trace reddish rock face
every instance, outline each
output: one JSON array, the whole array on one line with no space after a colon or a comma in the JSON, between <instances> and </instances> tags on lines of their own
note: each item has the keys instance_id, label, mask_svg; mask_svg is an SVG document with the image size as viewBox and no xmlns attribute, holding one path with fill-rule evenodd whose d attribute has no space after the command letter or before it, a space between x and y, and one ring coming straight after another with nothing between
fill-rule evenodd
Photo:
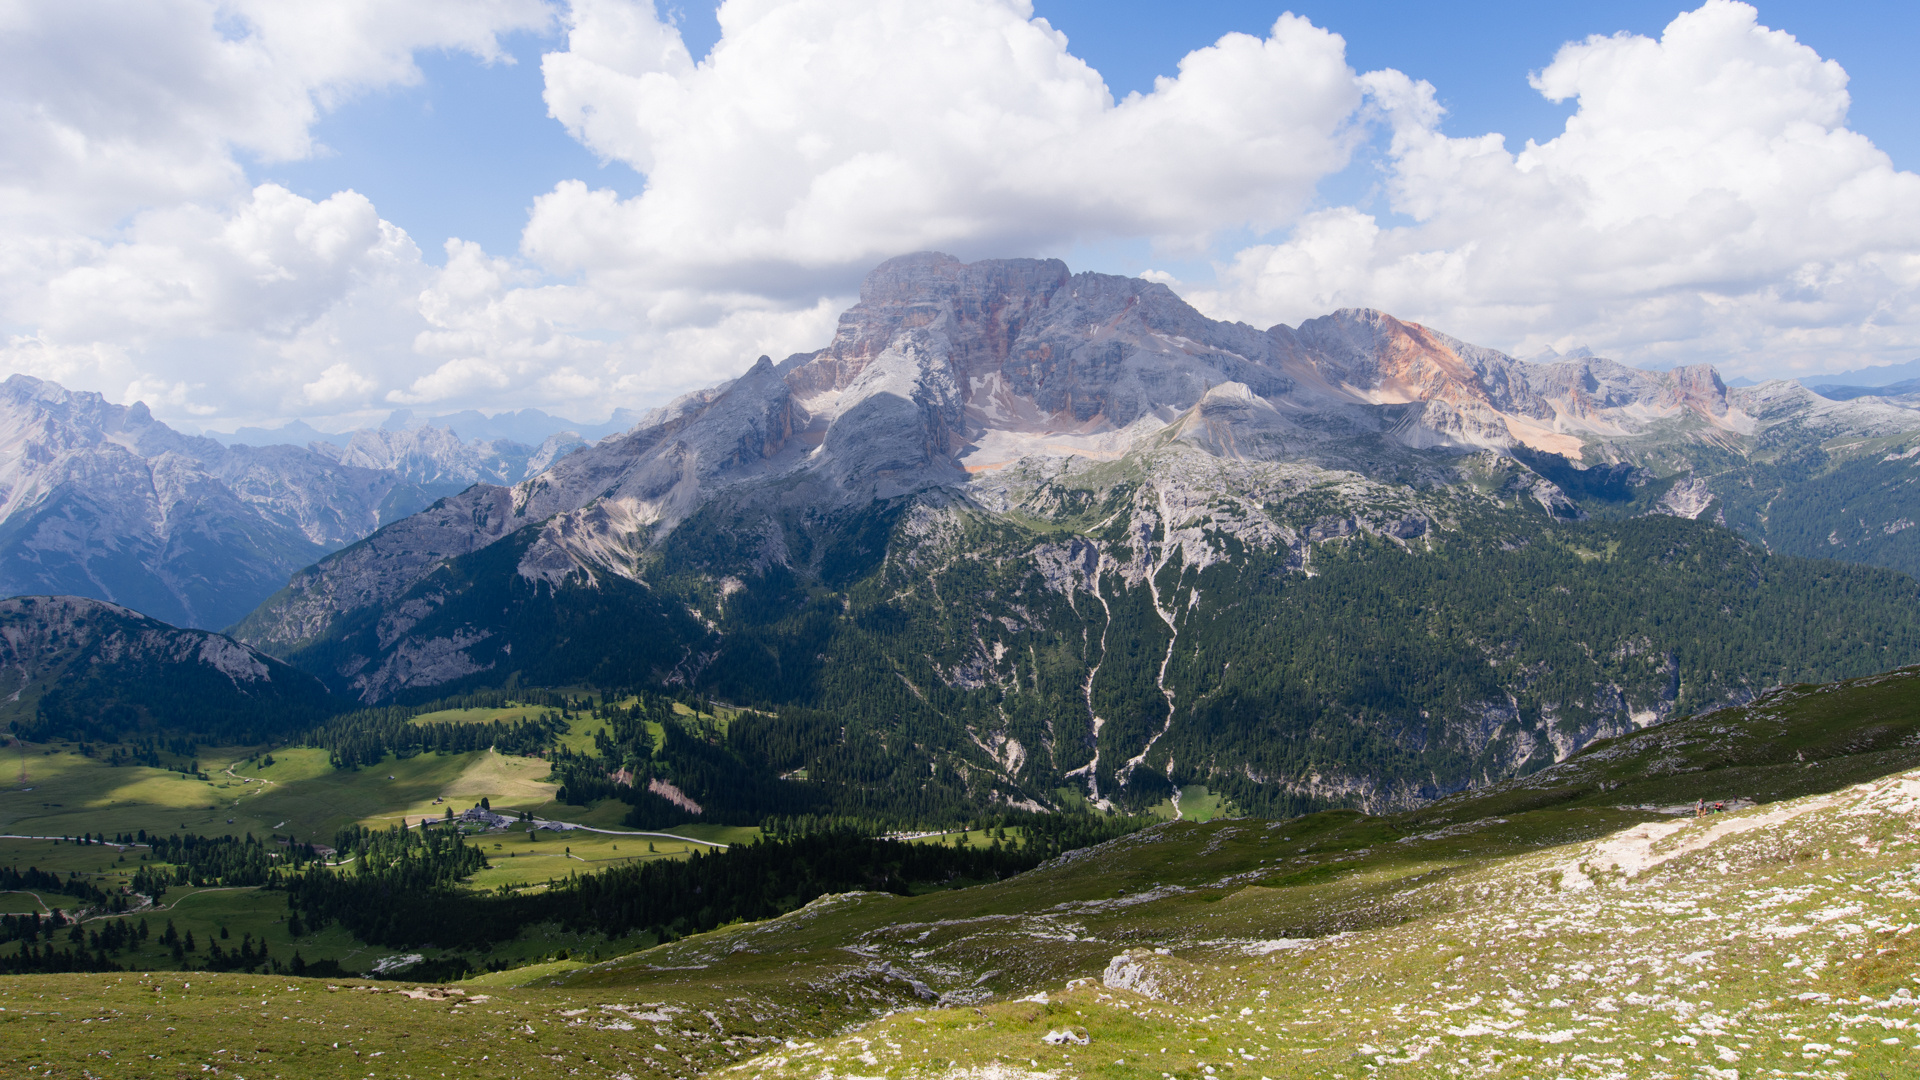
<instances>
[{"instance_id":1,"label":"reddish rock face","mask_svg":"<svg viewBox=\"0 0 1920 1080\"><path fill-rule=\"evenodd\" d=\"M1701 364L1674 368L1669 374L1672 390L1671 400L1674 404L1684 406L1704 415L1716 417L1725 415L1728 411L1727 388L1716 370L1710 365Z\"/></svg>"}]
</instances>

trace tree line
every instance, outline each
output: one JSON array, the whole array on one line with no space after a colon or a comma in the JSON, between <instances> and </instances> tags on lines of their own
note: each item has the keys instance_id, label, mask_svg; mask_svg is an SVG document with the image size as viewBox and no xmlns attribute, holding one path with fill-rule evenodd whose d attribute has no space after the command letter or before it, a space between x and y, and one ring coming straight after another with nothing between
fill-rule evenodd
<instances>
[{"instance_id":1,"label":"tree line","mask_svg":"<svg viewBox=\"0 0 1920 1080\"><path fill-rule=\"evenodd\" d=\"M903 842L847 830L829 830L745 844L680 860L654 860L556 880L540 894L481 893L460 889L460 879L486 864L485 855L446 829L391 830L374 838L355 836L354 851L380 849L386 854L371 864L343 873L315 865L287 882L290 907L310 930L337 923L362 941L393 948L429 947L474 949L517 936L528 924L554 923L572 931L621 935L644 931L663 941L732 922L775 917L829 893L864 890L899 893L997 880L1025 871L1065 851L1143 828L1149 819L1086 815L1033 816L1017 840L992 839L988 847Z\"/></svg>"}]
</instances>

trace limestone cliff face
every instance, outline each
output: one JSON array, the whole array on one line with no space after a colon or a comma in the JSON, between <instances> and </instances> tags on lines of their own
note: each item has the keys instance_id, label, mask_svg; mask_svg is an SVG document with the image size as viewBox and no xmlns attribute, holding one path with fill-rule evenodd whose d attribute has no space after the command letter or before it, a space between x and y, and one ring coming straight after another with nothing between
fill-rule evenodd
<instances>
[{"instance_id":1,"label":"limestone cliff face","mask_svg":"<svg viewBox=\"0 0 1920 1080\"><path fill-rule=\"evenodd\" d=\"M1671 378L1626 379L1601 402L1578 396L1580 381L1373 311L1347 310L1302 325L1265 330L1207 319L1160 283L1069 270L1060 260L996 260L969 264L934 252L893 259L874 269L827 347L774 364L766 357L739 378L657 410L631 431L579 452L509 490L482 484L303 572L240 629L249 640L280 649L317 638L343 613L392 600L441 564L533 526L541 531L518 566L523 577L550 582L607 573L638 580L640 553L719 492L777 480L805 490L795 497L828 508L958 484L1031 456L1117 457L1174 424L1208 452L1244 458L1307 456L1337 462L1352 439L1382 436L1411 448L1470 451L1528 441L1578 455L1581 434L1624 408L1664 414L1703 401L1697 389L1677 394ZM1203 421L1181 420L1217 387L1240 388L1206 407ZM390 466L396 458L363 452L342 458ZM1723 388L1708 410L1727 411Z\"/></svg>"}]
</instances>

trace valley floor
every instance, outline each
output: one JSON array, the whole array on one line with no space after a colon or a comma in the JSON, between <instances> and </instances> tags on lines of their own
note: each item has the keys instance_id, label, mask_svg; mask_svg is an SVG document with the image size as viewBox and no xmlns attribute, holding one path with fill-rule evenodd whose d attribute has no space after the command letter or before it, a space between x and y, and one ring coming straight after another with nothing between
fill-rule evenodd
<instances>
[{"instance_id":1,"label":"valley floor","mask_svg":"<svg viewBox=\"0 0 1920 1080\"><path fill-rule=\"evenodd\" d=\"M1902 1077L1920 1074L1920 771L1841 790L1698 820L1637 811L1537 811L1423 832L1383 830L1378 819L1176 822L1078 853L1001 884L911 898L861 894L827 898L778 920L724 929L602 964L566 962L484 976L447 990L194 972L0 979L0 1068L15 1076L493 1076L728 1077L805 1080L869 1077L1007 1080L1096 1076L1127 1080L1324 1077ZM1572 841L1515 853L1521 816Z\"/></svg>"}]
</instances>

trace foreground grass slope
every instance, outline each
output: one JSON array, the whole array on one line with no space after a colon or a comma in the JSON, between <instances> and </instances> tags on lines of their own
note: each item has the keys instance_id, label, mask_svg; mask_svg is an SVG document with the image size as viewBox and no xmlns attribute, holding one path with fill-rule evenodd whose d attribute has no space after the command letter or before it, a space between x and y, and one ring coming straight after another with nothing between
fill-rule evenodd
<instances>
[{"instance_id":1,"label":"foreground grass slope","mask_svg":"<svg viewBox=\"0 0 1920 1080\"><path fill-rule=\"evenodd\" d=\"M0 980L0 1067L22 1074L172 1076L207 1065L247 1075L579 1075L681 1077L725 1068L770 1077L1095 1075L1119 1077L1486 1076L1906 1076L1916 1067L1920 799L1920 670L1821 688L1789 688L1745 708L1693 718L1603 745L1533 777L1394 818L1332 812L1277 823L1250 819L1169 822L996 884L912 897L860 893L827 898L777 920L731 927L598 964L570 960L472 979L459 995L234 975L48 976ZM1760 794L1763 806L1698 820L1665 812L1677 804ZM1088 1043L1048 1044L1041 1036L1068 1029Z\"/></svg>"},{"instance_id":2,"label":"foreground grass slope","mask_svg":"<svg viewBox=\"0 0 1920 1080\"><path fill-rule=\"evenodd\" d=\"M1463 873L1420 875L1390 905L1403 924L1312 938L1264 937L1239 914L1271 905L1265 889L1251 885L1222 899L1218 918L1157 949L1108 937L1112 957L1100 972L1028 1000L896 1015L860 1031L778 1052L732 1071L764 1078L939 1074L985 1067L995 1076L1340 1076L1905 1077L1920 1073L1920 948L1913 917L1920 886L1914 829L1920 824L1920 771L1744 813L1648 824L1599 840L1491 863ZM1049 1031L1073 1033L1063 1045L1044 1041Z\"/></svg>"}]
</instances>

